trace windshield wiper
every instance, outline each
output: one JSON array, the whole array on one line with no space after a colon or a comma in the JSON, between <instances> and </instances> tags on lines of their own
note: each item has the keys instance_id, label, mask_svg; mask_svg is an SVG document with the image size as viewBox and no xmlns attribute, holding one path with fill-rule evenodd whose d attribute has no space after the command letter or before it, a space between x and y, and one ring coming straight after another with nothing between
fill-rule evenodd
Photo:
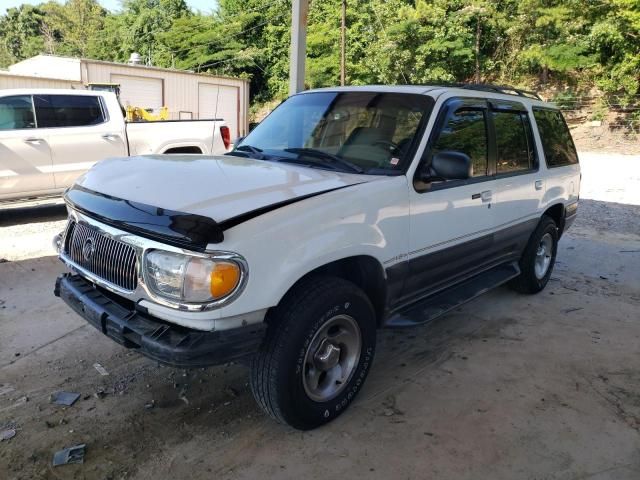
<instances>
[{"instance_id":1,"label":"windshield wiper","mask_svg":"<svg viewBox=\"0 0 640 480\"><path fill-rule=\"evenodd\" d=\"M283 150L285 151L303 156L314 157L322 160L323 159L340 165L352 172L359 173L364 173L364 169L336 155L334 155L324 151L311 148L288 148Z\"/></svg>"},{"instance_id":2,"label":"windshield wiper","mask_svg":"<svg viewBox=\"0 0 640 480\"><path fill-rule=\"evenodd\" d=\"M245 158L249 158L263 160L267 160L271 158L268 155L264 154L262 149L249 145L240 145L233 150L229 152L225 153L225 155L232 156L237 156Z\"/></svg>"}]
</instances>

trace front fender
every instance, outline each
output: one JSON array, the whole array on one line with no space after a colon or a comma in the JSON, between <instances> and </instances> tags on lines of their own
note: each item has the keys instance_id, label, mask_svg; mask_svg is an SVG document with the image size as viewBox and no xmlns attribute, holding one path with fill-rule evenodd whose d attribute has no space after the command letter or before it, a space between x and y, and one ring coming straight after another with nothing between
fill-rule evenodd
<instances>
[{"instance_id":1,"label":"front fender","mask_svg":"<svg viewBox=\"0 0 640 480\"><path fill-rule=\"evenodd\" d=\"M244 292L233 302L221 310L222 317L231 316L275 306L296 282L310 272L326 264L349 257L365 255L376 259L383 267L393 259L408 252L409 207L408 202L408 185L405 176L377 178L370 182L338 190L307 199L257 217L225 232L225 242L214 246L239 253L247 260L249 267L249 278Z\"/></svg>"}]
</instances>

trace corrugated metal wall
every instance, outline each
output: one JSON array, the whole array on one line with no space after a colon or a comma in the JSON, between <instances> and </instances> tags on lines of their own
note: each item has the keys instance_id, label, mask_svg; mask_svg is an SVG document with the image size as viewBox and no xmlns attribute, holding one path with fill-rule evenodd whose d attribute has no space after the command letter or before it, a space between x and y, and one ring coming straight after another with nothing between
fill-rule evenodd
<instances>
[{"instance_id":1,"label":"corrugated metal wall","mask_svg":"<svg viewBox=\"0 0 640 480\"><path fill-rule=\"evenodd\" d=\"M80 83L70 81L28 76L19 75L0 72L0 89L47 88L60 88L67 89L71 88L84 89L84 86Z\"/></svg>"},{"instance_id":2,"label":"corrugated metal wall","mask_svg":"<svg viewBox=\"0 0 640 480\"><path fill-rule=\"evenodd\" d=\"M237 120L238 130L237 134L244 136L248 131L248 82L243 80L224 77L217 77L193 73L151 68L141 66L115 65L111 63L85 60L82 67L83 83L112 83L112 75L128 75L137 77L156 78L163 80L163 104L168 107L172 119L189 118L187 112L191 112L191 118L196 119L200 118L199 105L199 84L219 85L236 88L238 92L238 116Z\"/></svg>"}]
</instances>

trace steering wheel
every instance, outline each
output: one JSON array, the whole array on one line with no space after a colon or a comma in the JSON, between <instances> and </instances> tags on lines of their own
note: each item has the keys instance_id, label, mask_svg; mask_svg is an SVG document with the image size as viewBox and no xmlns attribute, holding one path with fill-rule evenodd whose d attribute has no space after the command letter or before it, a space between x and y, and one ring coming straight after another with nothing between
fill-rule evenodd
<instances>
[{"instance_id":1,"label":"steering wheel","mask_svg":"<svg viewBox=\"0 0 640 480\"><path fill-rule=\"evenodd\" d=\"M391 152L395 151L399 149L399 145L394 142L390 141L383 140L379 140L373 143L374 146L378 146L387 147L388 151Z\"/></svg>"}]
</instances>

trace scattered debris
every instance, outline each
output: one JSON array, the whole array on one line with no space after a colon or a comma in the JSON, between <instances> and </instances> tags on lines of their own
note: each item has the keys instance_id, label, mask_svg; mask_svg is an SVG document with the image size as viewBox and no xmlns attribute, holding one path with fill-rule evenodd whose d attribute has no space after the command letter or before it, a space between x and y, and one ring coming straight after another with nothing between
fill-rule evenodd
<instances>
[{"instance_id":1,"label":"scattered debris","mask_svg":"<svg viewBox=\"0 0 640 480\"><path fill-rule=\"evenodd\" d=\"M565 309L564 312L566 314L571 313L577 311L583 310L583 308L581 307L576 307L578 308L573 308Z\"/></svg>"},{"instance_id":2,"label":"scattered debris","mask_svg":"<svg viewBox=\"0 0 640 480\"><path fill-rule=\"evenodd\" d=\"M84 463L85 447L87 446L84 444L80 444L59 451L54 454L53 461L53 466L57 466L69 464L80 464Z\"/></svg>"},{"instance_id":3,"label":"scattered debris","mask_svg":"<svg viewBox=\"0 0 640 480\"><path fill-rule=\"evenodd\" d=\"M81 395L78 393L61 391L53 393L50 397L50 402L59 405L68 406L72 406L76 402Z\"/></svg>"},{"instance_id":4,"label":"scattered debris","mask_svg":"<svg viewBox=\"0 0 640 480\"><path fill-rule=\"evenodd\" d=\"M145 409L149 410L154 408L155 406L155 402L154 400L150 400L152 401L146 403L145 405Z\"/></svg>"},{"instance_id":5,"label":"scattered debris","mask_svg":"<svg viewBox=\"0 0 640 480\"><path fill-rule=\"evenodd\" d=\"M608 280L608 277L601 275L598 277L603 280Z\"/></svg>"},{"instance_id":6,"label":"scattered debris","mask_svg":"<svg viewBox=\"0 0 640 480\"><path fill-rule=\"evenodd\" d=\"M383 416L391 417L397 415L404 415L404 412L396 407L396 399L394 395L389 395L382 404L385 408L382 413Z\"/></svg>"},{"instance_id":7,"label":"scattered debris","mask_svg":"<svg viewBox=\"0 0 640 480\"><path fill-rule=\"evenodd\" d=\"M12 428L11 428L1 431L0 432L0 441L7 441L16 436L16 430Z\"/></svg>"},{"instance_id":8,"label":"scattered debris","mask_svg":"<svg viewBox=\"0 0 640 480\"><path fill-rule=\"evenodd\" d=\"M100 399L101 399L105 398L107 394L104 390L100 389L93 393L95 398Z\"/></svg>"},{"instance_id":9,"label":"scattered debris","mask_svg":"<svg viewBox=\"0 0 640 480\"><path fill-rule=\"evenodd\" d=\"M108 376L109 374L107 370L99 363L94 363L93 366L99 373L100 375L104 376Z\"/></svg>"}]
</instances>

